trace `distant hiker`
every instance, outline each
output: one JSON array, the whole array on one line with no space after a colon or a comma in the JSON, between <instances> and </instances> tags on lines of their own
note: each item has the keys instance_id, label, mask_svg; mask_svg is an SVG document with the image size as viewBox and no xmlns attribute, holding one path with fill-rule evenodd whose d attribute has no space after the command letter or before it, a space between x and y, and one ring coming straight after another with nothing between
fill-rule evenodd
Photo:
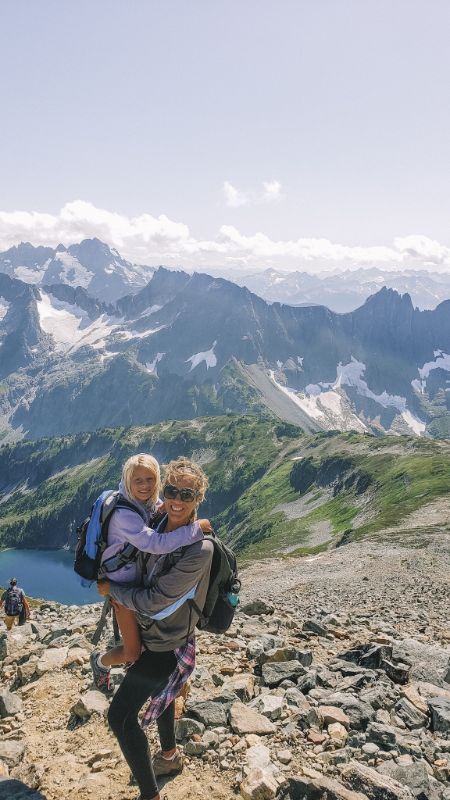
<instances>
[{"instance_id":1,"label":"distant hiker","mask_svg":"<svg viewBox=\"0 0 450 800\"><path fill-rule=\"evenodd\" d=\"M0 609L5 605L5 624L9 632L16 623L20 625L30 618L30 608L24 592L22 588L18 586L16 578L11 578L9 582L9 586L3 594L0 601Z\"/></svg>"},{"instance_id":2,"label":"distant hiker","mask_svg":"<svg viewBox=\"0 0 450 800\"><path fill-rule=\"evenodd\" d=\"M208 520L201 520L192 524L184 524L175 532L168 535L156 531L148 526L161 503L158 498L161 484L159 464L153 456L146 454L139 454L129 458L124 464L119 489L120 496L133 505L135 510L118 506L113 512L108 526L107 545L102 557L100 576L112 580L115 584L136 585L137 581L136 555L134 560L116 568L120 556L130 544L144 553L166 554L203 539L203 530L212 530ZM114 609L123 644L102 654L100 650L94 650L91 654L91 665L96 686L107 694L112 690L110 675L111 666L133 662L139 658L142 647L141 638L134 610L117 604Z\"/></svg>"},{"instance_id":3,"label":"distant hiker","mask_svg":"<svg viewBox=\"0 0 450 800\"><path fill-rule=\"evenodd\" d=\"M169 775L182 771L183 763L181 753L176 749L175 732L175 698L193 670L195 663L195 640L194 631L207 595L214 545L206 536L171 556L140 556L137 564L140 581L138 588L126 588L106 580L98 583L99 592L135 612L144 648L139 660L128 670L111 703L108 720L137 783L142 800L160 800L155 775ZM166 513L157 529L167 535L195 519L197 507L204 497L208 481L202 470L190 460L181 458L167 464L163 493ZM143 728L156 719L161 748L152 760ZM151 700L140 726L138 719L139 711L149 697Z\"/></svg>"}]
</instances>

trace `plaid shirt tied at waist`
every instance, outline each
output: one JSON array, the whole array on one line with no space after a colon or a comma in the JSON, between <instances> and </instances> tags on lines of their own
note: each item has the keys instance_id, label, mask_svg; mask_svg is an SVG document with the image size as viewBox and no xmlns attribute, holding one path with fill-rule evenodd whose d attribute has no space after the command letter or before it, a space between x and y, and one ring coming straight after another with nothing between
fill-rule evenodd
<instances>
[{"instance_id":1,"label":"plaid shirt tied at waist","mask_svg":"<svg viewBox=\"0 0 450 800\"><path fill-rule=\"evenodd\" d=\"M157 719L177 696L195 668L195 636L192 636L184 645L174 650L174 654L177 662L174 670L169 677L167 683L159 693L152 698L145 712L141 722L141 727L146 728L149 724Z\"/></svg>"}]
</instances>

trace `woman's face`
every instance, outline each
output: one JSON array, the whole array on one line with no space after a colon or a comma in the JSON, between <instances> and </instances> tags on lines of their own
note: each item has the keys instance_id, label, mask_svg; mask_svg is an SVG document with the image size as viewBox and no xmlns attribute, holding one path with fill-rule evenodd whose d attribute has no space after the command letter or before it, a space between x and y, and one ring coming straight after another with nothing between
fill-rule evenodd
<instances>
[{"instance_id":1,"label":"woman's face","mask_svg":"<svg viewBox=\"0 0 450 800\"><path fill-rule=\"evenodd\" d=\"M137 466L133 471L130 481L131 491L134 498L142 503L148 502L154 495L156 480L154 473L146 467L142 466Z\"/></svg>"},{"instance_id":2,"label":"woman's face","mask_svg":"<svg viewBox=\"0 0 450 800\"><path fill-rule=\"evenodd\" d=\"M196 497L191 501L182 500L179 493L175 498L171 499L164 496L164 503L168 518L168 524L166 529L174 529L185 525L192 521L198 502ZM197 489L193 478L187 475L186 477L179 477L174 481L170 481L170 486L175 486L179 489L192 489L197 495Z\"/></svg>"}]
</instances>

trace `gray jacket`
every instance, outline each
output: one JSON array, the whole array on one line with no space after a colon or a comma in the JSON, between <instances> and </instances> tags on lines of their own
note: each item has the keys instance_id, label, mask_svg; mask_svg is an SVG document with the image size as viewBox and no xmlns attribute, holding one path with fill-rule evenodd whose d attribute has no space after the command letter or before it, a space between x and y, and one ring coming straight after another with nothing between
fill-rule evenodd
<instances>
[{"instance_id":1,"label":"gray jacket","mask_svg":"<svg viewBox=\"0 0 450 800\"><path fill-rule=\"evenodd\" d=\"M164 567L168 564L166 555L150 555L140 554L137 564L138 576L141 586L127 588L119 584L110 583L110 597L126 607L135 611L144 645L150 651L165 651L172 650L184 644L189 636L194 630L199 617L188 601L192 598L200 610L204 605L208 587L213 551L213 543L206 538L174 553L176 560L166 573Z\"/></svg>"}]
</instances>

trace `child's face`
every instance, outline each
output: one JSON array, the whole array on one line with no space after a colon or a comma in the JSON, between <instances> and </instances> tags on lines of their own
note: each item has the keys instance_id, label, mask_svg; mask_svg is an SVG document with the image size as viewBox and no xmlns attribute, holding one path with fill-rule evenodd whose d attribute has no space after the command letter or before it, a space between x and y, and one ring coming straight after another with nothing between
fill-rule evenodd
<instances>
[{"instance_id":1,"label":"child's face","mask_svg":"<svg viewBox=\"0 0 450 800\"><path fill-rule=\"evenodd\" d=\"M154 473L146 467L142 466L137 466L134 470L130 480L130 484L133 497L140 502L145 503L149 501L154 495L156 480Z\"/></svg>"}]
</instances>

